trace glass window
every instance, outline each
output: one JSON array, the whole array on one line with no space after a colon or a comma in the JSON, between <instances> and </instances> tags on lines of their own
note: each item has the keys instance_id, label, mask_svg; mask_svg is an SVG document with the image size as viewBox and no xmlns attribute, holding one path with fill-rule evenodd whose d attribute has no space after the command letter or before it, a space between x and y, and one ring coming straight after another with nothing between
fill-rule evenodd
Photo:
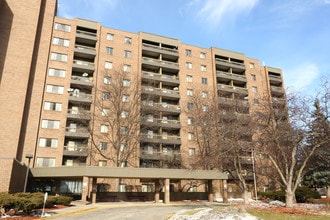
<instances>
[{"instance_id":1,"label":"glass window","mask_svg":"<svg viewBox=\"0 0 330 220\"><path fill-rule=\"evenodd\" d=\"M131 72L131 66L126 64L123 66L123 71L126 72Z\"/></svg>"},{"instance_id":2,"label":"glass window","mask_svg":"<svg viewBox=\"0 0 330 220\"><path fill-rule=\"evenodd\" d=\"M125 50L124 53L124 57L127 58L131 58L132 54L132 52L127 50Z\"/></svg>"},{"instance_id":3,"label":"glass window","mask_svg":"<svg viewBox=\"0 0 330 220\"><path fill-rule=\"evenodd\" d=\"M202 52L200 54L200 58L203 59L207 58L206 57L206 53Z\"/></svg>"},{"instance_id":4,"label":"glass window","mask_svg":"<svg viewBox=\"0 0 330 220\"><path fill-rule=\"evenodd\" d=\"M44 104L44 109L46 110L57 111L61 111L62 105L62 103L51 102L45 101Z\"/></svg>"},{"instance_id":5,"label":"glass window","mask_svg":"<svg viewBox=\"0 0 330 220\"><path fill-rule=\"evenodd\" d=\"M206 112L207 110L208 112L208 106L204 105L202 107L202 111Z\"/></svg>"},{"instance_id":6,"label":"glass window","mask_svg":"<svg viewBox=\"0 0 330 220\"><path fill-rule=\"evenodd\" d=\"M191 89L187 89L187 95L189 96L193 96L193 90Z\"/></svg>"},{"instance_id":7,"label":"glass window","mask_svg":"<svg viewBox=\"0 0 330 220\"><path fill-rule=\"evenodd\" d=\"M107 160L99 160L98 162L98 166L106 166L107 164Z\"/></svg>"},{"instance_id":8,"label":"glass window","mask_svg":"<svg viewBox=\"0 0 330 220\"><path fill-rule=\"evenodd\" d=\"M187 120L187 124L190 125L194 124L193 123L193 118L189 117Z\"/></svg>"},{"instance_id":9,"label":"glass window","mask_svg":"<svg viewBox=\"0 0 330 220\"><path fill-rule=\"evenodd\" d=\"M114 34L110 33L107 33L107 40L112 40L110 41L114 40Z\"/></svg>"},{"instance_id":10,"label":"glass window","mask_svg":"<svg viewBox=\"0 0 330 220\"><path fill-rule=\"evenodd\" d=\"M113 63L108 61L106 61L105 64L105 68L108 69L112 69L113 67Z\"/></svg>"},{"instance_id":11,"label":"glass window","mask_svg":"<svg viewBox=\"0 0 330 220\"><path fill-rule=\"evenodd\" d=\"M256 81L256 75L255 74L251 74L251 79L254 81Z\"/></svg>"},{"instance_id":12,"label":"glass window","mask_svg":"<svg viewBox=\"0 0 330 220\"><path fill-rule=\"evenodd\" d=\"M51 55L51 60L53 60L67 62L67 57L69 57L65 54L63 54L52 52Z\"/></svg>"},{"instance_id":13,"label":"glass window","mask_svg":"<svg viewBox=\"0 0 330 220\"><path fill-rule=\"evenodd\" d=\"M101 133L108 133L109 129L110 128L106 125L101 125L100 130Z\"/></svg>"},{"instance_id":14,"label":"glass window","mask_svg":"<svg viewBox=\"0 0 330 220\"><path fill-rule=\"evenodd\" d=\"M103 83L106 84L111 84L111 80L112 80L110 76L104 76Z\"/></svg>"},{"instance_id":15,"label":"glass window","mask_svg":"<svg viewBox=\"0 0 330 220\"><path fill-rule=\"evenodd\" d=\"M202 78L202 84L205 84L206 86L207 82L207 78Z\"/></svg>"},{"instance_id":16,"label":"glass window","mask_svg":"<svg viewBox=\"0 0 330 220\"><path fill-rule=\"evenodd\" d=\"M186 56L191 56L192 53L190 49L186 49Z\"/></svg>"},{"instance_id":17,"label":"glass window","mask_svg":"<svg viewBox=\"0 0 330 220\"><path fill-rule=\"evenodd\" d=\"M123 82L123 86L125 87L129 87L130 85L130 80L126 79L124 79Z\"/></svg>"},{"instance_id":18,"label":"glass window","mask_svg":"<svg viewBox=\"0 0 330 220\"><path fill-rule=\"evenodd\" d=\"M42 157L38 157L36 161L36 167L55 167L55 158L48 158Z\"/></svg>"},{"instance_id":19,"label":"glass window","mask_svg":"<svg viewBox=\"0 0 330 220\"><path fill-rule=\"evenodd\" d=\"M122 97L122 101L125 102L129 102L129 97L131 96L127 95L123 95Z\"/></svg>"},{"instance_id":20,"label":"glass window","mask_svg":"<svg viewBox=\"0 0 330 220\"><path fill-rule=\"evenodd\" d=\"M202 98L208 98L208 92L206 91L202 91Z\"/></svg>"},{"instance_id":21,"label":"glass window","mask_svg":"<svg viewBox=\"0 0 330 220\"><path fill-rule=\"evenodd\" d=\"M54 138L40 138L39 141L39 145L40 147L44 147L57 148L58 146L58 139Z\"/></svg>"},{"instance_id":22,"label":"glass window","mask_svg":"<svg viewBox=\"0 0 330 220\"><path fill-rule=\"evenodd\" d=\"M129 113L128 111L124 110L121 112L121 118L127 118Z\"/></svg>"},{"instance_id":23,"label":"glass window","mask_svg":"<svg viewBox=\"0 0 330 220\"><path fill-rule=\"evenodd\" d=\"M113 55L113 48L109 47L106 47L106 53L110 55Z\"/></svg>"},{"instance_id":24,"label":"glass window","mask_svg":"<svg viewBox=\"0 0 330 220\"><path fill-rule=\"evenodd\" d=\"M63 86L51 85L47 85L46 88L46 92L49 93L63 94L64 92L64 88Z\"/></svg>"},{"instance_id":25,"label":"glass window","mask_svg":"<svg viewBox=\"0 0 330 220\"><path fill-rule=\"evenodd\" d=\"M121 134L127 134L128 132L128 128L124 126L121 126L120 128Z\"/></svg>"},{"instance_id":26,"label":"glass window","mask_svg":"<svg viewBox=\"0 0 330 220\"><path fill-rule=\"evenodd\" d=\"M207 68L206 69L206 65L201 65L201 71L205 72Z\"/></svg>"},{"instance_id":27,"label":"glass window","mask_svg":"<svg viewBox=\"0 0 330 220\"><path fill-rule=\"evenodd\" d=\"M194 136L194 134L190 132L188 134L188 140L193 140Z\"/></svg>"},{"instance_id":28,"label":"glass window","mask_svg":"<svg viewBox=\"0 0 330 220\"><path fill-rule=\"evenodd\" d=\"M252 70L253 69L255 68L255 64L254 63L250 63L249 66Z\"/></svg>"},{"instance_id":29,"label":"glass window","mask_svg":"<svg viewBox=\"0 0 330 220\"><path fill-rule=\"evenodd\" d=\"M186 62L186 68L188 69L192 69L192 63L190 62Z\"/></svg>"},{"instance_id":30,"label":"glass window","mask_svg":"<svg viewBox=\"0 0 330 220\"><path fill-rule=\"evenodd\" d=\"M63 31L68 32L72 31L71 30L71 26L66 24L59 23L55 23L54 28L54 29Z\"/></svg>"},{"instance_id":31,"label":"glass window","mask_svg":"<svg viewBox=\"0 0 330 220\"><path fill-rule=\"evenodd\" d=\"M100 142L99 146L100 150L107 150L108 143L106 142Z\"/></svg>"},{"instance_id":32,"label":"glass window","mask_svg":"<svg viewBox=\"0 0 330 220\"><path fill-rule=\"evenodd\" d=\"M253 99L253 101L254 105L258 105L259 104L259 100L257 99Z\"/></svg>"},{"instance_id":33,"label":"glass window","mask_svg":"<svg viewBox=\"0 0 330 220\"><path fill-rule=\"evenodd\" d=\"M192 103L187 103L187 108L190 110L194 108L194 104Z\"/></svg>"},{"instance_id":34,"label":"glass window","mask_svg":"<svg viewBox=\"0 0 330 220\"><path fill-rule=\"evenodd\" d=\"M110 93L108 92L103 92L102 95L103 100L109 100L110 98Z\"/></svg>"},{"instance_id":35,"label":"glass window","mask_svg":"<svg viewBox=\"0 0 330 220\"><path fill-rule=\"evenodd\" d=\"M109 116L110 114L110 109L108 108L103 108L102 110L102 114L101 112L102 116Z\"/></svg>"},{"instance_id":36,"label":"glass window","mask_svg":"<svg viewBox=\"0 0 330 220\"><path fill-rule=\"evenodd\" d=\"M189 148L189 156L193 157L194 155L195 157L195 148Z\"/></svg>"},{"instance_id":37,"label":"glass window","mask_svg":"<svg viewBox=\"0 0 330 220\"><path fill-rule=\"evenodd\" d=\"M132 44L132 38L128 37L125 37L125 44L130 44L128 45Z\"/></svg>"},{"instance_id":38,"label":"glass window","mask_svg":"<svg viewBox=\"0 0 330 220\"><path fill-rule=\"evenodd\" d=\"M40 127L44 128L55 129L59 129L60 125L60 121L56 120L51 120L43 119L42 122L42 126Z\"/></svg>"},{"instance_id":39,"label":"glass window","mask_svg":"<svg viewBox=\"0 0 330 220\"><path fill-rule=\"evenodd\" d=\"M253 86L252 88L252 92L257 93L258 92L257 87Z\"/></svg>"},{"instance_id":40,"label":"glass window","mask_svg":"<svg viewBox=\"0 0 330 220\"><path fill-rule=\"evenodd\" d=\"M60 38L54 37L52 43L55 45L64 46L68 47L69 45L69 40L67 39Z\"/></svg>"},{"instance_id":41,"label":"glass window","mask_svg":"<svg viewBox=\"0 0 330 220\"><path fill-rule=\"evenodd\" d=\"M64 78L66 74L66 71L61 69L58 69L50 68L48 72L48 75L51 76L59 77Z\"/></svg>"},{"instance_id":42,"label":"glass window","mask_svg":"<svg viewBox=\"0 0 330 220\"><path fill-rule=\"evenodd\" d=\"M187 75L186 78L187 83L188 82L192 82L193 78L191 75Z\"/></svg>"}]
</instances>

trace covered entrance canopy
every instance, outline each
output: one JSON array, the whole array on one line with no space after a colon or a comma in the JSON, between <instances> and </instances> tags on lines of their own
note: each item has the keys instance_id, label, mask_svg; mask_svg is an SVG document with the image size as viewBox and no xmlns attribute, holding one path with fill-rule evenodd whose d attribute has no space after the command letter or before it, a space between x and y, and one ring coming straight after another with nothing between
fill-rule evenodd
<instances>
[{"instance_id":1,"label":"covered entrance canopy","mask_svg":"<svg viewBox=\"0 0 330 220\"><path fill-rule=\"evenodd\" d=\"M82 202L86 202L86 198L88 194L88 183L90 178L92 178L92 202L96 202L96 188L97 178L116 178L139 179L147 179L164 180L165 190L165 195L164 202L169 204L170 192L169 188L170 179L183 180L208 180L209 190L209 200L212 192L212 180L222 180L223 188L226 189L226 181L228 178L227 174L214 170L198 170L176 169L147 168L111 167L88 166L70 167L62 166L64 167L43 167L31 168L31 172L34 178L83 178ZM159 202L159 193L156 189L155 194L155 201ZM224 193L224 202L226 199L226 193ZM159 181L155 181L156 185Z\"/></svg>"}]
</instances>

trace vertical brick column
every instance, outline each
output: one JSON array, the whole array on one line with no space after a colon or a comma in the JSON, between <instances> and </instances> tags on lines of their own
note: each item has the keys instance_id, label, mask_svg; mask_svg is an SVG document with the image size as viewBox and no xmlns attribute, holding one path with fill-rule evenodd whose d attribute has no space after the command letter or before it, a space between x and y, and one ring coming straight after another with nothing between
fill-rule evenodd
<instances>
[{"instance_id":1,"label":"vertical brick column","mask_svg":"<svg viewBox=\"0 0 330 220\"><path fill-rule=\"evenodd\" d=\"M160 193L159 194L160 188L160 184L158 178L155 182L155 192L154 197L155 203L159 203L159 199Z\"/></svg>"},{"instance_id":2,"label":"vertical brick column","mask_svg":"<svg viewBox=\"0 0 330 220\"><path fill-rule=\"evenodd\" d=\"M166 204L170 203L170 181L167 177L165 180L165 188L164 203Z\"/></svg>"},{"instance_id":3,"label":"vertical brick column","mask_svg":"<svg viewBox=\"0 0 330 220\"><path fill-rule=\"evenodd\" d=\"M95 177L93 178L92 179L92 203L95 204L96 202L97 185L97 178Z\"/></svg>"},{"instance_id":4,"label":"vertical brick column","mask_svg":"<svg viewBox=\"0 0 330 220\"><path fill-rule=\"evenodd\" d=\"M222 180L222 182L223 188L222 186L223 190L223 203L228 203L228 199L227 184L227 180L223 179L225 180Z\"/></svg>"},{"instance_id":5,"label":"vertical brick column","mask_svg":"<svg viewBox=\"0 0 330 220\"><path fill-rule=\"evenodd\" d=\"M208 180L207 184L208 182L208 200L209 202L213 202L213 187L212 180Z\"/></svg>"},{"instance_id":6,"label":"vertical brick column","mask_svg":"<svg viewBox=\"0 0 330 220\"><path fill-rule=\"evenodd\" d=\"M81 199L82 203L86 205L87 203L88 190L89 184L89 177L84 176L83 178L82 187L82 197Z\"/></svg>"}]
</instances>

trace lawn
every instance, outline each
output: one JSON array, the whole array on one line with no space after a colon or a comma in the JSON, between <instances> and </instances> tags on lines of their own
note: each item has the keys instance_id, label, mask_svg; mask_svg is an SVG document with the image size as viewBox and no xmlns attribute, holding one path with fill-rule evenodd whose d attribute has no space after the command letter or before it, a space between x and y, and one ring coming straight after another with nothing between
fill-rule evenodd
<instances>
[{"instance_id":1,"label":"lawn","mask_svg":"<svg viewBox=\"0 0 330 220\"><path fill-rule=\"evenodd\" d=\"M273 212L269 211L261 210L247 210L248 213L255 216L260 218L264 220L288 220L286 219L295 220L329 220L330 218L329 216L311 215L292 214L284 213Z\"/></svg>"}]
</instances>

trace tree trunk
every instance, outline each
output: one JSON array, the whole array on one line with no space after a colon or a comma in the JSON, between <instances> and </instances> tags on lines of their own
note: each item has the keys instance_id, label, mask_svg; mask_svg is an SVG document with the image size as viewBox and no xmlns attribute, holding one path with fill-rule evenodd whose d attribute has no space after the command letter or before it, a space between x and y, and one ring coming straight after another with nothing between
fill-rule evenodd
<instances>
[{"instance_id":1,"label":"tree trunk","mask_svg":"<svg viewBox=\"0 0 330 220\"><path fill-rule=\"evenodd\" d=\"M291 208L289 207L293 207L293 205L295 202L295 194L291 191L293 190L288 190L287 188L286 192L286 196L285 194L286 198L286 207Z\"/></svg>"},{"instance_id":2,"label":"tree trunk","mask_svg":"<svg viewBox=\"0 0 330 220\"><path fill-rule=\"evenodd\" d=\"M249 201L251 197L251 193L246 190L244 190L243 193L244 204L249 204Z\"/></svg>"},{"instance_id":3,"label":"tree trunk","mask_svg":"<svg viewBox=\"0 0 330 220\"><path fill-rule=\"evenodd\" d=\"M330 186L327 186L326 189L326 194L327 198L330 198Z\"/></svg>"}]
</instances>

